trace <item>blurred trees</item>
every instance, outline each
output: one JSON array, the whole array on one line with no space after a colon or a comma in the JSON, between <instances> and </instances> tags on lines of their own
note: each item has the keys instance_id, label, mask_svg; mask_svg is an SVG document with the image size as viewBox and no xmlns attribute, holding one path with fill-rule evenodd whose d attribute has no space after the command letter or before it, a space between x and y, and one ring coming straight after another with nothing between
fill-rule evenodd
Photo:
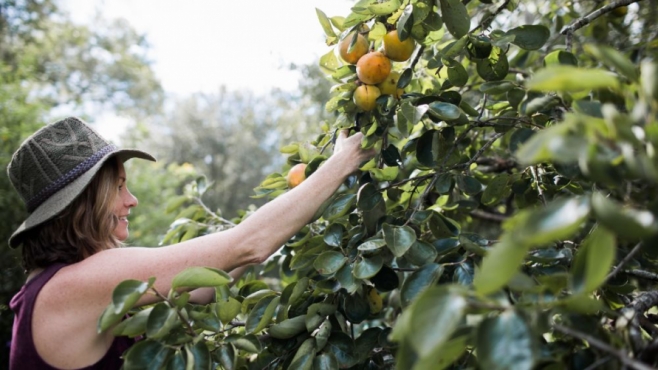
<instances>
[{"instance_id":1,"label":"blurred trees","mask_svg":"<svg viewBox=\"0 0 658 370\"><path fill-rule=\"evenodd\" d=\"M55 116L70 112L85 116L103 109L143 116L157 112L163 102L163 93L146 57L148 46L145 39L123 21L96 20L93 28L74 24L53 0L9 0L0 2L0 167L4 170L9 162L12 154L26 137ZM12 315L6 313L8 302L25 280L19 261L20 253L9 249L7 242L10 235L26 217L25 207L5 176L0 177L0 241L0 275L0 342L10 342ZM0 352L0 363L8 363L8 347L4 346Z\"/></svg>"}]
</instances>

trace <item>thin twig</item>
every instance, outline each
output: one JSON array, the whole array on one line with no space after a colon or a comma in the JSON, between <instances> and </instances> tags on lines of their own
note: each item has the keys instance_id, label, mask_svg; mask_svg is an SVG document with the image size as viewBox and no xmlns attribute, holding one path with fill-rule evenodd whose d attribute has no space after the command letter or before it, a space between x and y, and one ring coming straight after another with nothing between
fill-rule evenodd
<instances>
[{"instance_id":1,"label":"thin twig","mask_svg":"<svg viewBox=\"0 0 658 370\"><path fill-rule=\"evenodd\" d=\"M581 340L588 342L590 346L598 348L600 350L607 352L621 361L624 365L637 370L653 370L653 368L631 358L625 353L594 337L565 326L555 323L551 326L557 331Z\"/></svg>"},{"instance_id":2,"label":"thin twig","mask_svg":"<svg viewBox=\"0 0 658 370\"><path fill-rule=\"evenodd\" d=\"M583 370L594 370L598 368L598 367L611 360L612 358L611 356L608 356L601 358L596 361L590 365L586 368Z\"/></svg>"},{"instance_id":3,"label":"thin twig","mask_svg":"<svg viewBox=\"0 0 658 370\"><path fill-rule=\"evenodd\" d=\"M472 33L479 29L484 27L485 23L491 23L496 16L497 16L507 7L511 0L506 0L502 5L498 7L494 13L488 16L481 21L470 33Z\"/></svg>"},{"instance_id":4,"label":"thin twig","mask_svg":"<svg viewBox=\"0 0 658 370\"><path fill-rule=\"evenodd\" d=\"M632 259L637 252L641 249L642 243L640 242L635 245L635 246L620 262L613 270L605 279L604 282L608 281L612 278L618 273L619 273L625 264Z\"/></svg>"},{"instance_id":5,"label":"thin twig","mask_svg":"<svg viewBox=\"0 0 658 370\"><path fill-rule=\"evenodd\" d=\"M209 214L215 219L221 222L229 225L232 227L236 226L236 224L230 221L225 219L218 215L207 207L202 200L198 197L194 197L194 200Z\"/></svg>"},{"instance_id":6,"label":"thin twig","mask_svg":"<svg viewBox=\"0 0 658 370\"><path fill-rule=\"evenodd\" d=\"M483 154L485 150L489 148L495 141L504 135L504 133L496 133L483 145L469 161L464 164L458 166L468 170L471 165Z\"/></svg>"},{"instance_id":7,"label":"thin twig","mask_svg":"<svg viewBox=\"0 0 658 370\"><path fill-rule=\"evenodd\" d=\"M623 273L634 276L650 280L658 281L658 274L642 270L634 269L630 270L623 270Z\"/></svg>"},{"instance_id":8,"label":"thin twig","mask_svg":"<svg viewBox=\"0 0 658 370\"><path fill-rule=\"evenodd\" d=\"M642 0L619 0L602 7L578 19L568 26L566 26L562 29L560 33L566 36L566 50L571 51L572 36L575 31L587 25L597 18L617 8L641 1Z\"/></svg>"},{"instance_id":9,"label":"thin twig","mask_svg":"<svg viewBox=\"0 0 658 370\"><path fill-rule=\"evenodd\" d=\"M470 215L477 218L489 221L499 222L503 222L508 219L508 217L504 215L492 213L481 210L474 210L470 212Z\"/></svg>"}]
</instances>

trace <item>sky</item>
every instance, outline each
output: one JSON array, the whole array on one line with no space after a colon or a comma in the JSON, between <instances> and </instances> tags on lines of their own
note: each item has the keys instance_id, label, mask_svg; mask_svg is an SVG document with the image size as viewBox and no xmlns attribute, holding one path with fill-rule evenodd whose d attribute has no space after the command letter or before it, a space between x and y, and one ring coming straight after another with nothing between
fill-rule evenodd
<instances>
[{"instance_id":1,"label":"sky","mask_svg":"<svg viewBox=\"0 0 658 370\"><path fill-rule=\"evenodd\" d=\"M98 11L105 19L124 18L139 32L145 34L151 47L149 54L156 75L160 80L167 96L178 97L197 92L214 93L223 85L230 90L249 90L262 95L275 87L293 91L298 85L298 75L286 69L291 63L305 64L314 62L331 49L325 44L323 31L316 14L316 7L329 16L347 16L354 1L344 0L123 0L62 0L61 6L68 11L75 22L89 24ZM129 118L106 114L95 118L96 128L105 136L117 141L120 133L130 122Z\"/></svg>"}]
</instances>

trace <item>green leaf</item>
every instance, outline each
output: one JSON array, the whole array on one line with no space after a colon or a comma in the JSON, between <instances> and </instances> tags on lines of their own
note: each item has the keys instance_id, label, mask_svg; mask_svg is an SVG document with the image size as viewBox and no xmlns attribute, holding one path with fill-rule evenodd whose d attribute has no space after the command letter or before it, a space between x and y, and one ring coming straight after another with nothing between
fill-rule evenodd
<instances>
[{"instance_id":1,"label":"green leaf","mask_svg":"<svg viewBox=\"0 0 658 370\"><path fill-rule=\"evenodd\" d=\"M226 342L233 344L237 349L245 351L251 353L259 353L263 350L263 346L257 337L253 334L244 335L240 334L232 334L225 338ZM303 326L303 319L302 324Z\"/></svg>"},{"instance_id":2,"label":"green leaf","mask_svg":"<svg viewBox=\"0 0 658 370\"><path fill-rule=\"evenodd\" d=\"M379 272L383 265L383 260L380 255L376 255L371 257L365 257L363 258L355 264L353 271L354 276L359 279L367 279L372 277Z\"/></svg>"},{"instance_id":3,"label":"green leaf","mask_svg":"<svg viewBox=\"0 0 658 370\"><path fill-rule=\"evenodd\" d=\"M150 340L146 340L138 341L125 353L123 368L127 370L156 369L163 367L165 362L174 350L165 346L159 342Z\"/></svg>"},{"instance_id":4,"label":"green leaf","mask_svg":"<svg viewBox=\"0 0 658 370\"><path fill-rule=\"evenodd\" d=\"M616 70L630 80L635 82L638 81L638 70L635 64L632 62L623 54L611 47L603 45L586 44L583 47L585 51L595 57L596 60L602 62L607 66Z\"/></svg>"},{"instance_id":5,"label":"green leaf","mask_svg":"<svg viewBox=\"0 0 658 370\"><path fill-rule=\"evenodd\" d=\"M616 241L614 235L603 227L596 227L581 245L576 255L575 260L572 266L572 289L574 293L588 293L592 292L600 286L605 280L614 262L616 251Z\"/></svg>"},{"instance_id":6,"label":"green leaf","mask_svg":"<svg viewBox=\"0 0 658 370\"><path fill-rule=\"evenodd\" d=\"M369 172L374 179L381 182L390 181L394 180L397 178L399 171L399 167L386 167L381 169L377 168L370 169Z\"/></svg>"},{"instance_id":7,"label":"green leaf","mask_svg":"<svg viewBox=\"0 0 658 370\"><path fill-rule=\"evenodd\" d=\"M358 362L358 354L355 353L354 342L349 336L342 332L333 332L327 343L325 350L333 355L337 361L340 368L348 368L354 365Z\"/></svg>"},{"instance_id":8,"label":"green leaf","mask_svg":"<svg viewBox=\"0 0 658 370\"><path fill-rule=\"evenodd\" d=\"M419 294L437 281L441 276L443 272L443 266L433 263L429 263L415 271L408 277L407 277L402 286L400 294L401 302L403 306L409 305Z\"/></svg>"},{"instance_id":9,"label":"green leaf","mask_svg":"<svg viewBox=\"0 0 658 370\"><path fill-rule=\"evenodd\" d=\"M477 292L481 294L486 295L494 292L501 288L508 283L517 272L520 265L524 259L529 247L521 244L517 244L508 239L502 240L492 248L482 261L481 268L475 276L473 283Z\"/></svg>"},{"instance_id":10,"label":"green leaf","mask_svg":"<svg viewBox=\"0 0 658 370\"><path fill-rule=\"evenodd\" d=\"M387 246L396 257L402 257L416 240L416 235L414 230L408 226L394 226L384 223L382 229Z\"/></svg>"},{"instance_id":11,"label":"green leaf","mask_svg":"<svg viewBox=\"0 0 658 370\"><path fill-rule=\"evenodd\" d=\"M115 313L120 314L127 312L142 296L153 284L154 280L153 278L148 282L144 282L136 280L127 280L123 281L116 286L113 292L112 299L112 304L114 305Z\"/></svg>"},{"instance_id":12,"label":"green leaf","mask_svg":"<svg viewBox=\"0 0 658 370\"><path fill-rule=\"evenodd\" d=\"M456 105L444 102L434 102L429 105L429 112L441 120L449 121L457 119L462 113L460 108Z\"/></svg>"},{"instance_id":13,"label":"green leaf","mask_svg":"<svg viewBox=\"0 0 658 370\"><path fill-rule=\"evenodd\" d=\"M578 230L589 215L590 211L590 203L588 197L573 197L555 200L543 208L522 211L508 221L514 227L514 231L510 233L514 242L530 246L535 246L544 245L553 241L566 239L572 236Z\"/></svg>"},{"instance_id":14,"label":"green leaf","mask_svg":"<svg viewBox=\"0 0 658 370\"><path fill-rule=\"evenodd\" d=\"M441 349L445 342L447 342L460 324L467 307L467 301L459 292L454 289L435 286L424 291L418 298L411 308L412 312L409 325L409 329L411 345L420 357L425 357Z\"/></svg>"},{"instance_id":15,"label":"green leaf","mask_svg":"<svg viewBox=\"0 0 658 370\"><path fill-rule=\"evenodd\" d=\"M138 312L132 316L115 326L112 333L116 336L127 336L133 338L140 335L144 334L146 331L146 326L148 318L153 308L149 308Z\"/></svg>"},{"instance_id":16,"label":"green leaf","mask_svg":"<svg viewBox=\"0 0 658 370\"><path fill-rule=\"evenodd\" d=\"M436 250L432 245L428 243L423 241L417 240L409 249L407 253L405 254L405 258L415 265L421 266L429 263L434 262L438 254Z\"/></svg>"},{"instance_id":17,"label":"green leaf","mask_svg":"<svg viewBox=\"0 0 658 370\"><path fill-rule=\"evenodd\" d=\"M347 214L356 201L356 195L352 194L342 194L335 199L325 210L322 217L326 220L331 221Z\"/></svg>"},{"instance_id":18,"label":"green leaf","mask_svg":"<svg viewBox=\"0 0 658 370\"><path fill-rule=\"evenodd\" d=\"M211 357L210 352L207 347L205 341L200 341L194 344L185 344L186 356L186 370L211 370Z\"/></svg>"},{"instance_id":19,"label":"green leaf","mask_svg":"<svg viewBox=\"0 0 658 370\"><path fill-rule=\"evenodd\" d=\"M336 35L334 31L328 18L324 12L317 8L315 9L318 17L320 23L327 37L336 37Z\"/></svg>"},{"instance_id":20,"label":"green leaf","mask_svg":"<svg viewBox=\"0 0 658 370\"><path fill-rule=\"evenodd\" d=\"M507 35L514 35L514 40L511 42L523 49L530 50L536 50L541 48L546 42L550 36L550 32L549 29L541 25L524 25L512 29L507 32Z\"/></svg>"},{"instance_id":21,"label":"green leaf","mask_svg":"<svg viewBox=\"0 0 658 370\"><path fill-rule=\"evenodd\" d=\"M269 296L261 299L249 313L245 325L245 332L249 334L253 333L257 333L264 329L270 322L280 301L280 297L276 296Z\"/></svg>"},{"instance_id":22,"label":"green leaf","mask_svg":"<svg viewBox=\"0 0 658 370\"><path fill-rule=\"evenodd\" d=\"M148 337L155 339L165 337L179 322L178 315L175 309L171 308L166 303L160 303L155 305L148 318L146 328L146 333Z\"/></svg>"},{"instance_id":23,"label":"green leaf","mask_svg":"<svg viewBox=\"0 0 658 370\"><path fill-rule=\"evenodd\" d=\"M396 27L398 36L401 42L405 40L410 36L412 27L414 22L413 17L413 5L409 4L404 9L402 14L398 20Z\"/></svg>"},{"instance_id":24,"label":"green leaf","mask_svg":"<svg viewBox=\"0 0 658 370\"><path fill-rule=\"evenodd\" d=\"M171 199L167 201L165 208L165 213L169 214L181 207L188 199L187 195L182 195Z\"/></svg>"},{"instance_id":25,"label":"green leaf","mask_svg":"<svg viewBox=\"0 0 658 370\"><path fill-rule=\"evenodd\" d=\"M332 223L326 230L323 239L326 244L333 247L339 247L341 244L345 228L342 224L336 223Z\"/></svg>"},{"instance_id":26,"label":"green leaf","mask_svg":"<svg viewBox=\"0 0 658 370\"><path fill-rule=\"evenodd\" d=\"M346 263L335 275L336 279L341 286L341 288L345 289L350 294L355 292L358 288L355 278L354 278L352 265Z\"/></svg>"},{"instance_id":27,"label":"green leaf","mask_svg":"<svg viewBox=\"0 0 658 370\"><path fill-rule=\"evenodd\" d=\"M506 81L495 81L487 82L482 84L479 89L486 94L490 94L495 95L504 93L510 90L516 86L513 82L504 80Z\"/></svg>"},{"instance_id":28,"label":"green leaf","mask_svg":"<svg viewBox=\"0 0 658 370\"><path fill-rule=\"evenodd\" d=\"M460 0L440 0L441 15L447 29L453 37L460 38L468 33L470 26L470 19L465 6Z\"/></svg>"},{"instance_id":29,"label":"green leaf","mask_svg":"<svg viewBox=\"0 0 658 370\"><path fill-rule=\"evenodd\" d=\"M315 346L315 338L308 338L301 344L294 356L288 369L295 370L311 370L313 366L313 362L316 351Z\"/></svg>"},{"instance_id":30,"label":"green leaf","mask_svg":"<svg viewBox=\"0 0 658 370\"><path fill-rule=\"evenodd\" d=\"M233 279L225 272L218 269L206 267L190 267L177 274L172 281L172 289L176 289L182 287L192 288L209 287L215 287L229 284Z\"/></svg>"},{"instance_id":31,"label":"green leaf","mask_svg":"<svg viewBox=\"0 0 658 370\"><path fill-rule=\"evenodd\" d=\"M234 346L230 344L225 344L220 346L217 351L219 362L223 369L230 370L235 370L237 365L237 361L236 350Z\"/></svg>"},{"instance_id":32,"label":"green leaf","mask_svg":"<svg viewBox=\"0 0 658 370\"><path fill-rule=\"evenodd\" d=\"M468 343L469 335L462 335L448 341L441 345L440 348L421 358L414 364L412 370L442 370L453 364L454 361L458 360L465 351Z\"/></svg>"},{"instance_id":33,"label":"green leaf","mask_svg":"<svg viewBox=\"0 0 658 370\"><path fill-rule=\"evenodd\" d=\"M343 254L337 251L326 251L319 255L313 263L313 265L318 272L323 275L329 275L333 274L339 270L345 263L348 259Z\"/></svg>"},{"instance_id":34,"label":"green leaf","mask_svg":"<svg viewBox=\"0 0 658 370\"><path fill-rule=\"evenodd\" d=\"M649 211L636 209L622 205L604 196L603 194L597 192L592 195L592 208L594 215L599 222L607 228L614 232L622 238L632 240L647 238L658 232L658 223L654 215Z\"/></svg>"},{"instance_id":35,"label":"green leaf","mask_svg":"<svg viewBox=\"0 0 658 370\"><path fill-rule=\"evenodd\" d=\"M282 339L288 339L293 337L305 331L306 331L306 315L301 315L283 321L273 325L269 329L269 333L273 338Z\"/></svg>"},{"instance_id":36,"label":"green leaf","mask_svg":"<svg viewBox=\"0 0 658 370\"><path fill-rule=\"evenodd\" d=\"M617 78L609 72L599 69L589 68L585 69L567 65L551 65L537 72L526 82L526 86L529 90L549 92L553 91L572 92L586 91L600 89L610 88L615 90L619 88L619 82Z\"/></svg>"},{"instance_id":37,"label":"green leaf","mask_svg":"<svg viewBox=\"0 0 658 370\"><path fill-rule=\"evenodd\" d=\"M510 181L510 176L504 173L498 175L491 180L487 185L486 189L483 193L481 200L482 204L489 206L493 205L510 195L511 191L511 187L507 185Z\"/></svg>"},{"instance_id":38,"label":"green leaf","mask_svg":"<svg viewBox=\"0 0 658 370\"><path fill-rule=\"evenodd\" d=\"M447 68L448 79L452 85L459 87L463 87L468 81L469 76L466 70L461 63L456 62L451 64Z\"/></svg>"},{"instance_id":39,"label":"green leaf","mask_svg":"<svg viewBox=\"0 0 658 370\"><path fill-rule=\"evenodd\" d=\"M494 47L488 58L477 60L476 67L478 74L481 77L486 81L497 81L505 79L509 70L509 63L505 51L498 47Z\"/></svg>"},{"instance_id":40,"label":"green leaf","mask_svg":"<svg viewBox=\"0 0 658 370\"><path fill-rule=\"evenodd\" d=\"M478 329L477 344L478 361L483 368L494 370L513 370L532 369L535 363L535 357L538 355L531 330L522 317L512 310L508 310L495 317L488 318L481 322Z\"/></svg>"},{"instance_id":41,"label":"green leaf","mask_svg":"<svg viewBox=\"0 0 658 370\"><path fill-rule=\"evenodd\" d=\"M339 60L334 50L332 50L325 54L320 58L319 65L321 70L326 74L331 74L335 72L341 65Z\"/></svg>"},{"instance_id":42,"label":"green leaf","mask_svg":"<svg viewBox=\"0 0 658 370\"><path fill-rule=\"evenodd\" d=\"M557 65L567 65L578 66L578 60L575 55L569 52L561 50L556 50L546 55L544 59L544 66Z\"/></svg>"},{"instance_id":43,"label":"green leaf","mask_svg":"<svg viewBox=\"0 0 658 370\"><path fill-rule=\"evenodd\" d=\"M320 353L314 358L313 363L313 370L335 370L339 368L338 362L334 356L330 353Z\"/></svg>"},{"instance_id":44,"label":"green leaf","mask_svg":"<svg viewBox=\"0 0 658 370\"><path fill-rule=\"evenodd\" d=\"M242 304L238 301L230 296L227 301L223 302L218 302L216 307L218 317L222 323L227 324L232 320L240 313Z\"/></svg>"}]
</instances>

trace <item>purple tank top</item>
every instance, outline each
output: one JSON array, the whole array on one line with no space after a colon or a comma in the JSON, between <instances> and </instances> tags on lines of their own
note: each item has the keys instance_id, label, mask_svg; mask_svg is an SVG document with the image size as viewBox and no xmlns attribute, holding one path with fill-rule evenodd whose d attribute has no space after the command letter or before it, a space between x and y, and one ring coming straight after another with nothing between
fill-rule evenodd
<instances>
[{"instance_id":1,"label":"purple tank top","mask_svg":"<svg viewBox=\"0 0 658 370\"><path fill-rule=\"evenodd\" d=\"M57 263L48 267L27 283L20 290L11 300L10 307L15 314L14 319L10 353L10 370L19 370L30 369L39 370L43 369L50 370L55 368L47 364L38 354L33 341L32 332L32 319L33 309L37 296L42 288L65 264ZM116 370L121 368L122 362L121 356L135 341L126 337L116 337L105 356L96 363L81 370Z\"/></svg>"}]
</instances>

